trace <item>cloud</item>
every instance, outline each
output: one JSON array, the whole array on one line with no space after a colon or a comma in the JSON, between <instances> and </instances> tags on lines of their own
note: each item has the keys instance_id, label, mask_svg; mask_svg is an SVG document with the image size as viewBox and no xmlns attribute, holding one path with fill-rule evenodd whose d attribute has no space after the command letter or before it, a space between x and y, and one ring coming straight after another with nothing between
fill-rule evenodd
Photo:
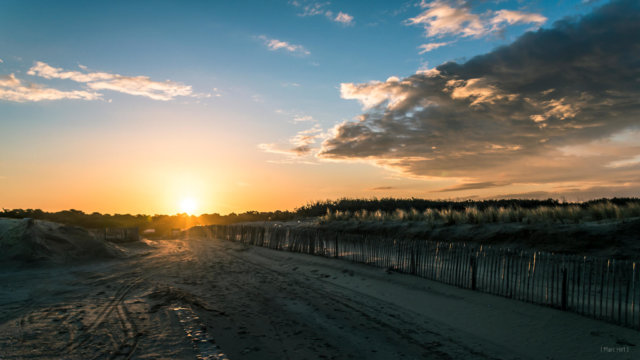
<instances>
[{"instance_id":1,"label":"cloud","mask_svg":"<svg viewBox=\"0 0 640 360\"><path fill-rule=\"evenodd\" d=\"M388 78L385 82L373 81L364 84L342 83L340 89L340 94L343 99L354 99L360 101L365 110L375 107L385 102L390 109L401 103L412 94L412 86L410 82L404 81L401 82L397 77L393 76Z\"/></svg>"},{"instance_id":2,"label":"cloud","mask_svg":"<svg viewBox=\"0 0 640 360\"><path fill-rule=\"evenodd\" d=\"M394 187L390 186L380 186L378 187L374 187L366 190L376 191L380 191L396 189Z\"/></svg>"},{"instance_id":3,"label":"cloud","mask_svg":"<svg viewBox=\"0 0 640 360\"><path fill-rule=\"evenodd\" d=\"M291 150L300 155L307 154L311 152L311 145L315 144L317 139L322 138L322 128L316 123L312 128L300 131L295 136L290 139L290 142L295 146Z\"/></svg>"},{"instance_id":4,"label":"cloud","mask_svg":"<svg viewBox=\"0 0 640 360\"><path fill-rule=\"evenodd\" d=\"M112 74L103 72L86 73L75 71L65 71L61 68L55 68L43 62L37 61L35 65L30 68L27 73L29 75L42 77L48 79L67 79L79 82L88 82L102 80L111 80L121 75Z\"/></svg>"},{"instance_id":5,"label":"cloud","mask_svg":"<svg viewBox=\"0 0 640 360\"><path fill-rule=\"evenodd\" d=\"M206 94L205 97L222 97L222 91L221 93L220 89L213 87L215 88L212 88L213 93L211 94ZM206 96L207 95L209 96Z\"/></svg>"},{"instance_id":6,"label":"cloud","mask_svg":"<svg viewBox=\"0 0 640 360\"><path fill-rule=\"evenodd\" d=\"M314 118L312 116L308 115L296 115L295 117L294 115L293 121L294 123L305 122L309 122L314 121Z\"/></svg>"},{"instance_id":7,"label":"cloud","mask_svg":"<svg viewBox=\"0 0 640 360\"><path fill-rule=\"evenodd\" d=\"M332 10L327 9L331 2L299 1L290 1L290 4L294 6L302 9L302 13L297 14L302 17L313 16L324 16L331 21L339 23L343 25L353 25L353 21L354 17L351 15L340 10L336 15Z\"/></svg>"},{"instance_id":8,"label":"cloud","mask_svg":"<svg viewBox=\"0 0 640 360\"><path fill-rule=\"evenodd\" d=\"M504 183L489 181L484 182L479 182L465 183L452 186L445 188L439 189L432 192L450 192L468 190L473 190L490 188L507 185Z\"/></svg>"},{"instance_id":9,"label":"cloud","mask_svg":"<svg viewBox=\"0 0 640 360\"><path fill-rule=\"evenodd\" d=\"M188 96L192 94L191 87L171 82L158 82L149 80L149 78L144 76L136 77L122 77L106 81L93 82L88 84L89 88L97 90L110 90L128 94L147 97L154 100L160 100L164 101L171 100L178 96Z\"/></svg>"},{"instance_id":10,"label":"cloud","mask_svg":"<svg viewBox=\"0 0 640 360\"><path fill-rule=\"evenodd\" d=\"M9 74L11 75L0 77L0 87L13 88L15 88L21 86L21 82L20 80L16 78L14 74Z\"/></svg>"},{"instance_id":11,"label":"cloud","mask_svg":"<svg viewBox=\"0 0 640 360\"><path fill-rule=\"evenodd\" d=\"M45 87L41 85L33 84L25 84L20 80L16 78L14 74L6 76L0 76L0 100L16 102L35 102L47 100L77 99L80 100L95 100L101 97L99 93L78 90L68 91L64 91Z\"/></svg>"},{"instance_id":12,"label":"cloud","mask_svg":"<svg viewBox=\"0 0 640 360\"><path fill-rule=\"evenodd\" d=\"M62 79L71 80L76 82L85 83L88 88L94 90L109 90L139 96L143 96L155 100L167 101L179 96L190 96L203 97L202 94L193 94L191 86L185 85L167 80L163 82L153 81L147 76L126 76L103 72L87 72L85 67L81 67L85 72L75 71L66 71L60 68L53 67L43 62L38 61L35 65L28 70L27 75L38 76L47 79Z\"/></svg>"},{"instance_id":13,"label":"cloud","mask_svg":"<svg viewBox=\"0 0 640 360\"><path fill-rule=\"evenodd\" d=\"M309 51L301 45L297 45L291 44L285 41L269 38L264 35L261 35L257 37L262 40L263 40L268 49L272 51L280 50L284 50L291 53L299 55L306 56L310 55L310 51Z\"/></svg>"},{"instance_id":14,"label":"cloud","mask_svg":"<svg viewBox=\"0 0 640 360\"><path fill-rule=\"evenodd\" d=\"M353 16L350 15L346 13L340 11L333 20L333 21L341 23L347 25L351 25L353 21Z\"/></svg>"},{"instance_id":15,"label":"cloud","mask_svg":"<svg viewBox=\"0 0 640 360\"><path fill-rule=\"evenodd\" d=\"M260 94L255 94L251 96L251 100L254 102L259 103L265 103L265 101L264 97Z\"/></svg>"},{"instance_id":16,"label":"cloud","mask_svg":"<svg viewBox=\"0 0 640 360\"><path fill-rule=\"evenodd\" d=\"M602 186L591 186L571 188L559 188L546 191L519 192L493 195L483 199L512 199L516 198L523 199L547 199L552 198L559 199L563 199L567 201L583 201L591 199L596 199L606 197L637 197L640 190L640 182L623 184Z\"/></svg>"},{"instance_id":17,"label":"cloud","mask_svg":"<svg viewBox=\"0 0 640 360\"><path fill-rule=\"evenodd\" d=\"M271 143L260 143L262 144L258 144L258 148L263 151L269 153L284 155L290 156L293 153L289 150L282 150L278 148L277 144Z\"/></svg>"},{"instance_id":18,"label":"cloud","mask_svg":"<svg viewBox=\"0 0 640 360\"><path fill-rule=\"evenodd\" d=\"M640 64L637 60L640 56L640 15L640 2L623 0L611 2L578 19L567 19L556 22L552 28L524 34L514 42L461 64L450 62L402 79L395 78L359 84L347 83L341 85L341 97L361 102L364 111L357 119L336 124L322 144L317 157L337 161L366 161L410 177L456 181L459 190L470 190L469 186L518 184L563 186L569 182L605 187L613 180L630 182L640 177L640 165L634 161L640 152L638 139L624 134L635 134L640 126Z\"/></svg>"},{"instance_id":19,"label":"cloud","mask_svg":"<svg viewBox=\"0 0 640 360\"><path fill-rule=\"evenodd\" d=\"M419 52L419 54L423 54L427 52L429 52L443 46L445 46L451 43L452 42L437 42L435 43L429 43L421 45L417 48L419 48L423 50Z\"/></svg>"},{"instance_id":20,"label":"cloud","mask_svg":"<svg viewBox=\"0 0 640 360\"><path fill-rule=\"evenodd\" d=\"M264 152L279 155L284 157L279 159L273 160L267 160L267 162L277 164L296 164L317 165L318 163L310 154L311 151L306 149L283 149L276 144L272 143L262 143L257 146L260 150Z\"/></svg>"},{"instance_id":21,"label":"cloud","mask_svg":"<svg viewBox=\"0 0 640 360\"><path fill-rule=\"evenodd\" d=\"M606 165L608 167L616 168L621 167L625 167L632 166L640 164L640 154L630 158L613 161Z\"/></svg>"},{"instance_id":22,"label":"cloud","mask_svg":"<svg viewBox=\"0 0 640 360\"><path fill-rule=\"evenodd\" d=\"M495 27L503 23L506 23L510 25L519 24L527 24L531 23L535 24L540 25L544 24L547 20L547 18L539 14L529 13L524 13L519 11L503 10L495 11L495 15L490 21Z\"/></svg>"},{"instance_id":23,"label":"cloud","mask_svg":"<svg viewBox=\"0 0 640 360\"><path fill-rule=\"evenodd\" d=\"M288 110L278 109L274 111L278 114L285 115L288 117L292 118L291 122L295 124L309 122L316 122L316 119L312 116L299 111L294 109L295 110Z\"/></svg>"},{"instance_id":24,"label":"cloud","mask_svg":"<svg viewBox=\"0 0 640 360\"><path fill-rule=\"evenodd\" d=\"M476 106L483 103L493 104L498 101L504 100L509 101L515 100L518 96L517 94L506 94L493 85L485 78L473 78L475 79L461 80L448 80L443 91L449 92L452 99L468 99L471 101L470 106Z\"/></svg>"},{"instance_id":25,"label":"cloud","mask_svg":"<svg viewBox=\"0 0 640 360\"><path fill-rule=\"evenodd\" d=\"M485 25L478 15L471 13L469 9L465 7L454 7L444 1L436 1L428 3L423 1L420 6L425 9L422 13L417 16L407 20L408 24L423 26L428 37L436 37L450 34L463 36L463 37L483 35L486 31Z\"/></svg>"},{"instance_id":26,"label":"cloud","mask_svg":"<svg viewBox=\"0 0 640 360\"><path fill-rule=\"evenodd\" d=\"M317 123L314 126L308 129L300 131L294 136L289 139L289 148L283 149L277 145L272 143L267 143L259 144L258 148L265 152L287 156L290 160L293 159L303 157L308 157L314 154L318 149L315 145L318 139L324 138L325 136L321 127ZM311 162L313 161L306 160L306 162Z\"/></svg>"},{"instance_id":27,"label":"cloud","mask_svg":"<svg viewBox=\"0 0 640 360\"><path fill-rule=\"evenodd\" d=\"M472 37L480 37L502 29L504 25L527 24L532 23L537 25L541 25L548 19L540 14L528 13L524 13L519 11L507 10L490 11L482 14L473 14L467 4L455 4L451 2L439 0L430 2L423 1L419 5L424 9L422 13L412 18L406 19L406 24L422 26L424 28L426 37L440 37L449 36Z\"/></svg>"},{"instance_id":28,"label":"cloud","mask_svg":"<svg viewBox=\"0 0 640 360\"><path fill-rule=\"evenodd\" d=\"M322 3L320 2L313 2L305 4L304 5L297 1L294 1L290 3L297 7L302 7L303 12L298 15L304 17L308 16L325 15L327 11L325 7L331 3L327 2Z\"/></svg>"}]
</instances>

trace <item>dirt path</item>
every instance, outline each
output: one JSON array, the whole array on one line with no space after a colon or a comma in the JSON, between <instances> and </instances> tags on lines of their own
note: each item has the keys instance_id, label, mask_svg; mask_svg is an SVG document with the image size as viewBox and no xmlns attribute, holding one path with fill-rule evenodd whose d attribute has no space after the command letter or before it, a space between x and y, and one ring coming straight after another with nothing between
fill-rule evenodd
<instances>
[{"instance_id":1,"label":"dirt path","mask_svg":"<svg viewBox=\"0 0 640 360\"><path fill-rule=\"evenodd\" d=\"M554 358L610 358L612 354L600 353L602 346L626 347L631 352L613 354L615 359L633 358L640 343L640 333L553 310L453 288L410 276L386 273L382 270L337 260L246 247L232 242L193 239L152 242L150 248L131 249L132 256L126 259L81 266L0 271L0 359L46 358L89 359L387 359L498 359ZM525 339L527 331L537 337Z\"/></svg>"}]
</instances>

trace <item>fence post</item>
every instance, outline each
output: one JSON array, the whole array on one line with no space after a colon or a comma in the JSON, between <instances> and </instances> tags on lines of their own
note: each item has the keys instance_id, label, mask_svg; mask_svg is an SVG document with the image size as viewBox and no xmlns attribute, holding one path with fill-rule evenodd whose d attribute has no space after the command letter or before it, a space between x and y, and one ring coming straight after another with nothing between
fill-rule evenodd
<instances>
[{"instance_id":1,"label":"fence post","mask_svg":"<svg viewBox=\"0 0 640 360\"><path fill-rule=\"evenodd\" d=\"M625 326L628 326L628 322L629 304L629 296L631 281L631 279L627 274L626 279L626 286L625 305L625 318L624 322Z\"/></svg>"},{"instance_id":2,"label":"fence post","mask_svg":"<svg viewBox=\"0 0 640 360\"><path fill-rule=\"evenodd\" d=\"M562 271L562 279L561 300L561 304L562 310L566 310L567 308L567 268L563 266Z\"/></svg>"},{"instance_id":3,"label":"fence post","mask_svg":"<svg viewBox=\"0 0 640 360\"><path fill-rule=\"evenodd\" d=\"M473 252L470 257L471 280L471 288L472 290L476 290L477 286L477 277L476 260L473 254Z\"/></svg>"},{"instance_id":4,"label":"fence post","mask_svg":"<svg viewBox=\"0 0 640 360\"><path fill-rule=\"evenodd\" d=\"M414 275L417 274L416 257L415 242L413 247L412 245L411 253L410 266L410 273Z\"/></svg>"}]
</instances>

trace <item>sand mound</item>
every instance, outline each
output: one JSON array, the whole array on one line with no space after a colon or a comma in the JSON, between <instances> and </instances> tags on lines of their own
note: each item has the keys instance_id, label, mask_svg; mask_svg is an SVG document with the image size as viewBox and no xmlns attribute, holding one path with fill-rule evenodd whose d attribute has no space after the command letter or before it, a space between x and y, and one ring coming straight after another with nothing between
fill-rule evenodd
<instances>
[{"instance_id":1,"label":"sand mound","mask_svg":"<svg viewBox=\"0 0 640 360\"><path fill-rule=\"evenodd\" d=\"M83 228L45 221L29 219L16 219L0 218L0 262L15 261L26 263L37 263L44 262L60 264L80 260L114 258L122 255L122 251L117 246L95 238L90 232Z\"/></svg>"}]
</instances>

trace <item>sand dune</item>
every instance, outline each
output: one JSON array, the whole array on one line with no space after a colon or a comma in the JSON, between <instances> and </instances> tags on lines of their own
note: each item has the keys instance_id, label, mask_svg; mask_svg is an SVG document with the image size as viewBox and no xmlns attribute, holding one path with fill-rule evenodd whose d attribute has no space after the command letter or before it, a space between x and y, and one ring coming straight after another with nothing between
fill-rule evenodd
<instances>
[{"instance_id":1,"label":"sand dune","mask_svg":"<svg viewBox=\"0 0 640 360\"><path fill-rule=\"evenodd\" d=\"M111 258L121 256L124 252L115 245L95 238L90 232L83 228L45 221L29 219L16 219L0 218L0 261L5 264L10 263L27 263L31 264L44 263L52 263L59 264L84 260Z\"/></svg>"}]
</instances>

